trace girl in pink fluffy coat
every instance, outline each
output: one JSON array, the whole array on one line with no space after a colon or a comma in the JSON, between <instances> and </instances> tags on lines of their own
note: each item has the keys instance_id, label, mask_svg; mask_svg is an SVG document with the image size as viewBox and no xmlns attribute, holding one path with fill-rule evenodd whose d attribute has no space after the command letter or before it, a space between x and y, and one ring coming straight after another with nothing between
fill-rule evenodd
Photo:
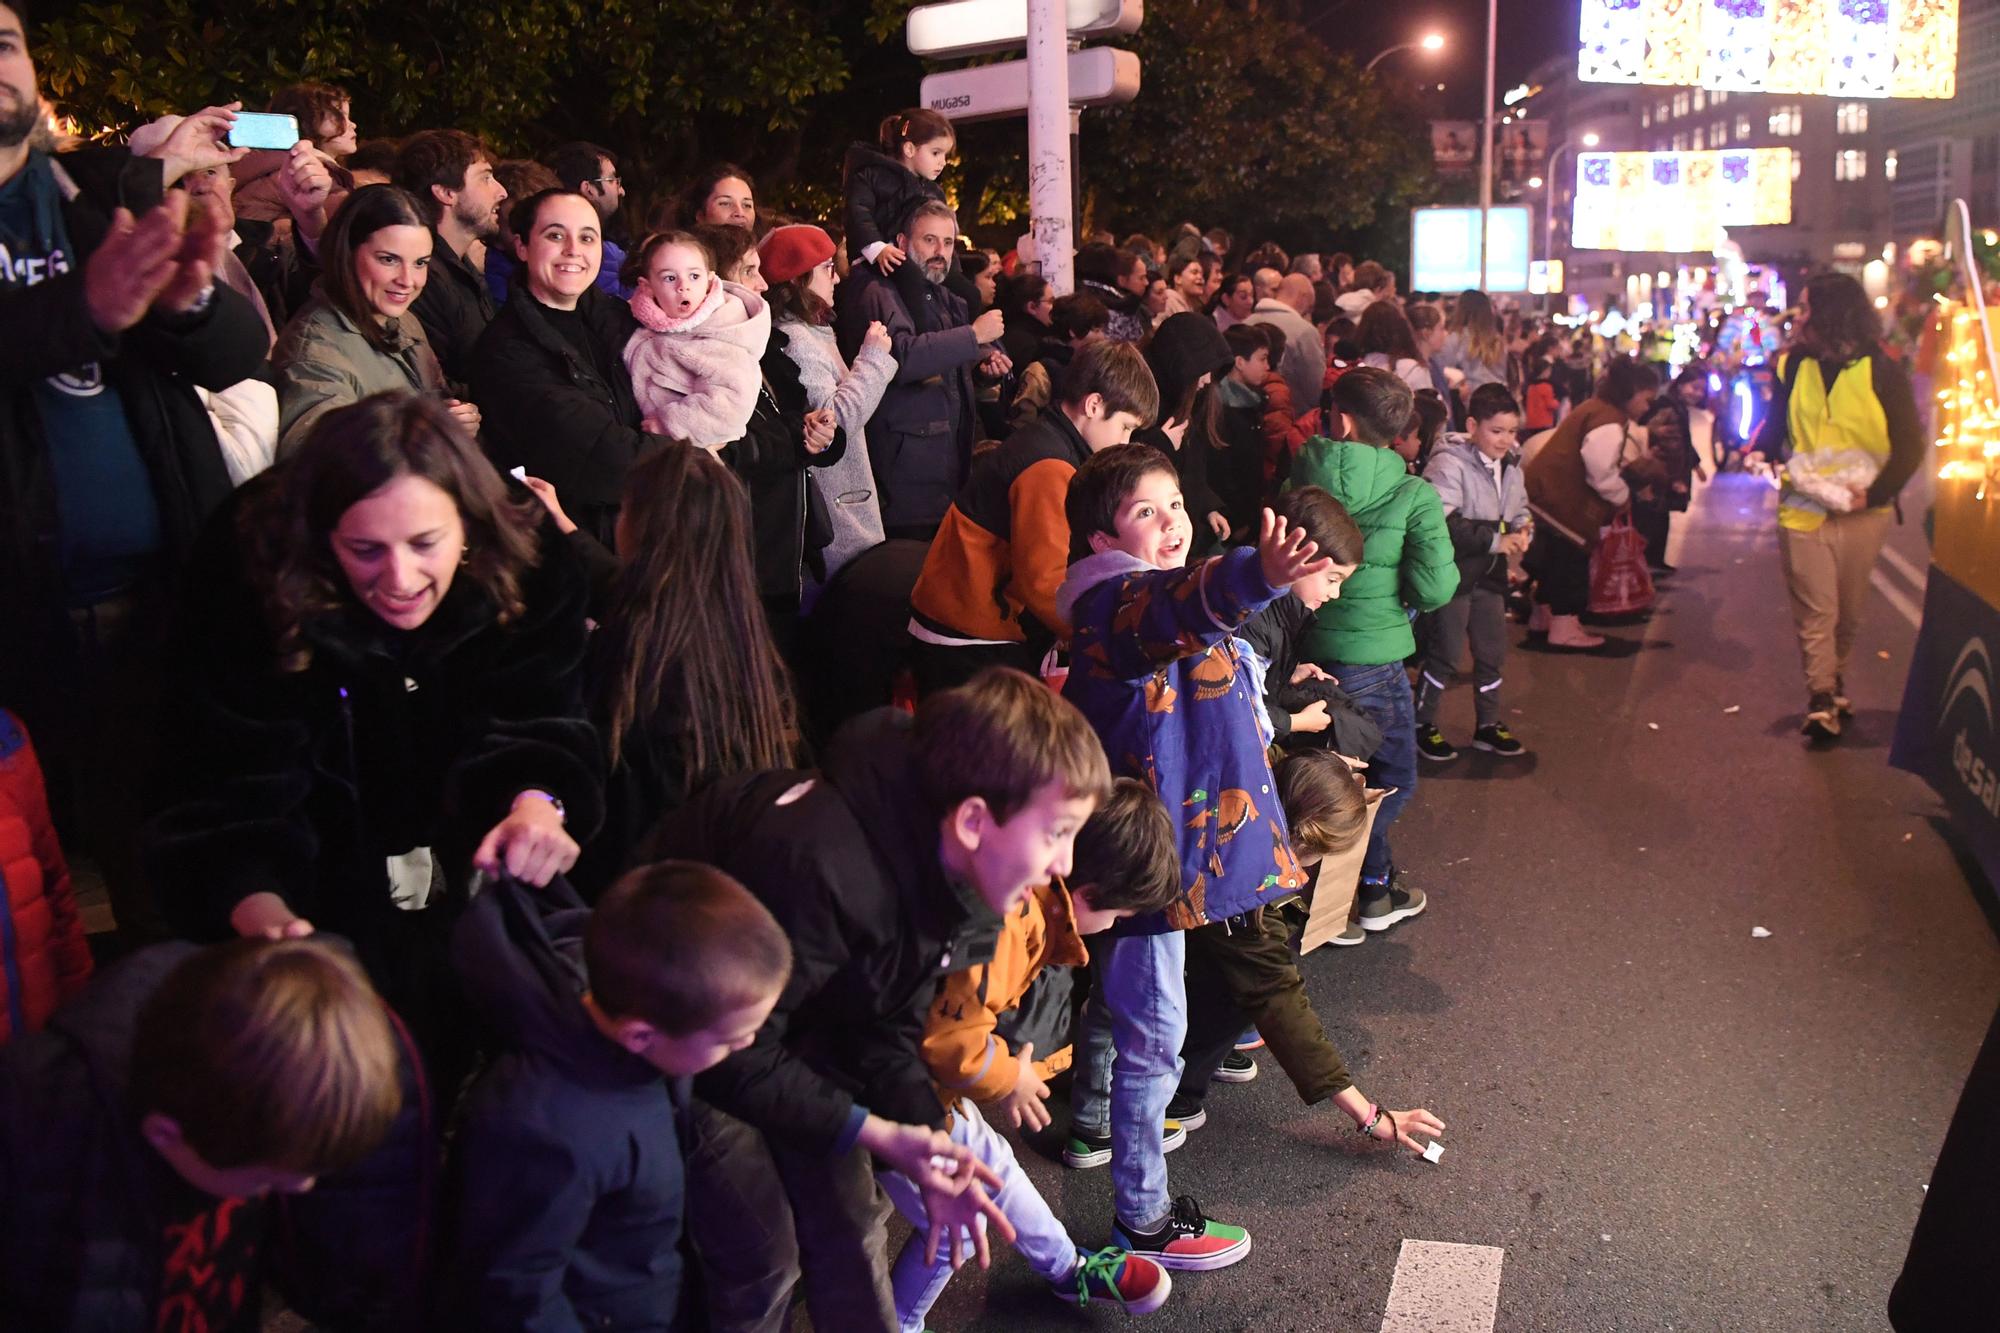
<instances>
[{"instance_id":1,"label":"girl in pink fluffy coat","mask_svg":"<svg viewBox=\"0 0 2000 1333\"><path fill-rule=\"evenodd\" d=\"M742 438L753 413L762 382L760 363L771 333L770 310L762 297L744 286L724 281L713 272L713 257L700 241L687 233L670 231L651 235L629 256L622 276L636 285L629 305L640 325L622 351L638 403L652 430L715 451Z\"/></svg>"}]
</instances>

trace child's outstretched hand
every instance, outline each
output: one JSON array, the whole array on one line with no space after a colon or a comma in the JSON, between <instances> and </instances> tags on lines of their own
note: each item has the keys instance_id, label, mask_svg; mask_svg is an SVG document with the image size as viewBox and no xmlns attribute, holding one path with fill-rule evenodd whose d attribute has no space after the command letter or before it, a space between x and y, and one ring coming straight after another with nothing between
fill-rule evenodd
<instances>
[{"instance_id":1,"label":"child's outstretched hand","mask_svg":"<svg viewBox=\"0 0 2000 1333\"><path fill-rule=\"evenodd\" d=\"M1318 549L1302 529L1293 527L1267 507L1262 512L1260 541L1258 548L1264 576L1268 585L1274 588L1283 588L1303 577L1331 568L1333 560L1319 556Z\"/></svg>"},{"instance_id":2,"label":"child's outstretched hand","mask_svg":"<svg viewBox=\"0 0 2000 1333\"><path fill-rule=\"evenodd\" d=\"M892 272L906 260L907 256L905 252L893 244L888 244L879 251L874 261L879 271L884 274Z\"/></svg>"}]
</instances>

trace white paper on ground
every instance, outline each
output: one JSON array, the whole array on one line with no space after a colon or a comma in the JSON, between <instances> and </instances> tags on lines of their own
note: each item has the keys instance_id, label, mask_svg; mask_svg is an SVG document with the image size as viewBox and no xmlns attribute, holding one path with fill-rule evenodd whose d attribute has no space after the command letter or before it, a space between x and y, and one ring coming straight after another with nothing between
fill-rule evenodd
<instances>
[{"instance_id":1,"label":"white paper on ground","mask_svg":"<svg viewBox=\"0 0 2000 1333\"><path fill-rule=\"evenodd\" d=\"M1768 930L1760 926L1754 926L1751 932L1751 937L1757 939L1770 938L1772 933Z\"/></svg>"},{"instance_id":2,"label":"white paper on ground","mask_svg":"<svg viewBox=\"0 0 2000 1333\"><path fill-rule=\"evenodd\" d=\"M1430 1162L1435 1163L1441 1160L1444 1150L1443 1145L1439 1142L1433 1141L1424 1149L1423 1158Z\"/></svg>"}]
</instances>

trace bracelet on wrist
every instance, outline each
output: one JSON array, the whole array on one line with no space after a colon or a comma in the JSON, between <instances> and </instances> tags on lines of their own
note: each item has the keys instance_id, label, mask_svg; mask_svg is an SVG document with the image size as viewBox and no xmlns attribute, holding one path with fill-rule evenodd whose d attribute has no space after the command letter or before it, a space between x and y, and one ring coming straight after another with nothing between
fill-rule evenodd
<instances>
[{"instance_id":1,"label":"bracelet on wrist","mask_svg":"<svg viewBox=\"0 0 2000 1333\"><path fill-rule=\"evenodd\" d=\"M552 806L560 821L566 826L566 807L560 799L550 793L531 789L518 794L513 804L517 809L521 800L532 799L544 801Z\"/></svg>"},{"instance_id":2,"label":"bracelet on wrist","mask_svg":"<svg viewBox=\"0 0 2000 1333\"><path fill-rule=\"evenodd\" d=\"M1375 1128L1384 1113L1381 1107L1376 1104L1371 1104L1369 1118L1359 1128L1359 1132L1365 1136L1373 1138Z\"/></svg>"}]
</instances>

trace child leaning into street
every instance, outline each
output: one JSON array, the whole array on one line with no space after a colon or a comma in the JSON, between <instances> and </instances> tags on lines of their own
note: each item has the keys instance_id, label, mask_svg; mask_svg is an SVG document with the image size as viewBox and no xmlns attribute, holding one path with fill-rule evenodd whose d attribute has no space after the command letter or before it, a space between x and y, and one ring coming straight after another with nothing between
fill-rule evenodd
<instances>
[{"instance_id":1,"label":"child leaning into street","mask_svg":"<svg viewBox=\"0 0 2000 1333\"><path fill-rule=\"evenodd\" d=\"M1077 1246L1018 1164L1009 1142L985 1117L1034 1131L1050 1124L1048 1083L1068 1062L1037 1057L1032 1041L1012 1051L996 1030L1001 1016L1017 1008L1045 967L1080 967L1089 961L1084 939L1135 915L1161 911L1179 895L1180 877L1171 818L1151 790L1133 778L1120 778L1108 799L1078 833L1069 877L1037 887L1020 908L1005 918L993 961L946 977L930 1012L922 1044L923 1056L951 1117L949 1132L1003 1181L993 1199L1016 1230L1015 1247L1062 1298L1119 1305L1129 1314L1149 1313L1165 1302L1173 1284L1154 1260L1113 1248L1091 1254ZM915 1333L956 1268L948 1250L926 1263L924 1237L912 1235L895 1261L892 1278L901 1329ZM914 1188L901 1176L884 1172L879 1179L892 1200L915 1223L922 1223Z\"/></svg>"},{"instance_id":2,"label":"child leaning into street","mask_svg":"<svg viewBox=\"0 0 2000 1333\"><path fill-rule=\"evenodd\" d=\"M1280 904L1266 903L1225 921L1218 921L1187 931L1189 1025L1183 1052L1185 1073L1168 1111L1191 1133L1207 1123L1205 1097L1219 1065L1248 1023L1252 1023L1308 1107L1330 1099L1365 1136L1425 1151L1413 1134L1442 1135L1446 1125L1425 1108L1391 1111L1361 1094L1309 1000L1291 943L1291 924ZM1301 867L1315 871L1322 859L1353 849L1366 828L1366 798L1359 778L1344 758L1329 751L1305 751L1285 757L1272 777Z\"/></svg>"},{"instance_id":3,"label":"child leaning into street","mask_svg":"<svg viewBox=\"0 0 2000 1333\"><path fill-rule=\"evenodd\" d=\"M923 286L921 266L908 264L905 252L894 243L916 207L925 201L947 202L943 189L936 183L956 146L955 131L949 119L927 108L911 108L883 119L876 145L854 143L845 155L843 184L845 233L851 263L873 263L882 274L896 274L898 287L911 309L921 308ZM954 256L945 282L975 315L987 307L973 282L965 277Z\"/></svg>"},{"instance_id":4,"label":"child leaning into street","mask_svg":"<svg viewBox=\"0 0 2000 1333\"><path fill-rule=\"evenodd\" d=\"M1450 602L1429 615L1420 681L1415 704L1417 749L1424 759L1446 763L1459 755L1435 722L1443 695L1455 680L1469 642L1474 665L1476 727L1472 747L1504 757L1522 756L1526 750L1501 717L1500 689L1506 649L1506 604L1509 562L1526 554L1530 536L1528 500L1516 452L1520 415L1518 404L1503 385L1487 384L1474 391L1468 405L1468 433L1444 438L1423 473L1440 497L1459 572L1459 589Z\"/></svg>"},{"instance_id":5,"label":"child leaning into street","mask_svg":"<svg viewBox=\"0 0 2000 1333\"><path fill-rule=\"evenodd\" d=\"M1450 538L1436 491L1413 475L1391 447L1415 410L1408 385L1390 372L1363 366L1347 371L1331 390L1340 439L1314 438L1302 449L1292 475L1295 486L1318 485L1339 500L1365 536L1363 565L1343 587L1343 597L1320 608L1301 642L1302 656L1326 670L1383 731L1383 744L1370 759L1373 784L1394 791L1380 802L1363 865L1359 920L1366 930L1382 931L1426 909L1424 892L1405 884L1393 857L1388 829L1414 793L1417 777L1414 702L1404 662L1417 652L1409 613L1434 610L1451 601L1458 579Z\"/></svg>"},{"instance_id":6,"label":"child leaning into street","mask_svg":"<svg viewBox=\"0 0 2000 1333\"><path fill-rule=\"evenodd\" d=\"M1235 916L1301 888L1305 878L1289 846L1246 674L1252 669L1233 641L1242 624L1301 578L1330 569L1306 535L1265 511L1259 543L1185 567L1193 533L1173 463L1150 446L1123 445L1095 454L1072 479L1066 505L1074 562L1058 605L1073 630L1065 693L1097 730L1115 772L1147 782L1175 818L1182 892L1167 909L1124 922L1097 951L1102 1003L1088 1008L1072 1094L1075 1122L1064 1160L1078 1165L1099 1163L1107 1143L1112 1160L1117 1243L1170 1269L1210 1270L1241 1261L1252 1245L1247 1231L1208 1219L1190 1196L1169 1197L1163 1138L1164 1110L1178 1083L1186 1025L1186 929Z\"/></svg>"},{"instance_id":7,"label":"child leaning into street","mask_svg":"<svg viewBox=\"0 0 2000 1333\"><path fill-rule=\"evenodd\" d=\"M741 885L719 870L689 861L663 861L627 873L590 910L562 880L538 890L507 879L481 891L454 926L452 961L467 994L489 1025L494 1057L470 1087L459 1110L450 1174L456 1218L443 1306L471 1328L640 1328L669 1324L680 1297L685 1175L679 1138L689 1102L688 1079L750 1043L773 1007L791 971L790 942L769 911Z\"/></svg>"},{"instance_id":8,"label":"child leaning into street","mask_svg":"<svg viewBox=\"0 0 2000 1333\"><path fill-rule=\"evenodd\" d=\"M744 437L764 383L760 363L770 339L770 310L762 297L746 287L722 280L714 270L714 256L700 239L688 233L670 231L650 235L627 258L625 279L636 284L630 307L639 324L622 351L636 400L652 431L714 451Z\"/></svg>"}]
</instances>

